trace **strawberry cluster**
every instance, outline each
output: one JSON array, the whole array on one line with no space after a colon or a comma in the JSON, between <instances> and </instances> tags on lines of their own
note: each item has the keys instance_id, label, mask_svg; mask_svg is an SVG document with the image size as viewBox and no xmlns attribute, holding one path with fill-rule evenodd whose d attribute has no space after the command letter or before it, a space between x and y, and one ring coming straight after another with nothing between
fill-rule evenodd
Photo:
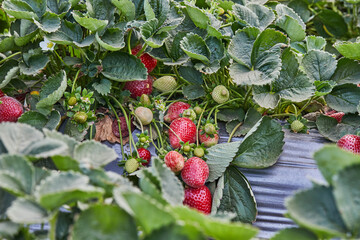
<instances>
[{"instance_id":1,"label":"strawberry cluster","mask_svg":"<svg viewBox=\"0 0 360 240\"><path fill-rule=\"evenodd\" d=\"M16 122L21 115L23 114L23 107L21 103L16 99L12 97L8 96L6 96L0 89L0 123L3 122Z\"/></svg>"}]
</instances>

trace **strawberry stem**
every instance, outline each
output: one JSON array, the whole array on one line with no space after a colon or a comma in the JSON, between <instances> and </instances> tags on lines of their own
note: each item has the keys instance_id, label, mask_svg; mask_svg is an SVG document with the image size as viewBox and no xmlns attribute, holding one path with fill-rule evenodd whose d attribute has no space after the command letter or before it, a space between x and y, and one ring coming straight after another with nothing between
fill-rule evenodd
<instances>
[{"instance_id":1,"label":"strawberry stem","mask_svg":"<svg viewBox=\"0 0 360 240\"><path fill-rule=\"evenodd\" d=\"M71 93L73 93L75 89L75 85L78 78L79 72L80 74L80 68L77 72L73 81Z\"/></svg>"},{"instance_id":2,"label":"strawberry stem","mask_svg":"<svg viewBox=\"0 0 360 240\"><path fill-rule=\"evenodd\" d=\"M240 122L240 123L236 125L232 131L229 136L229 138L227 142L230 143L232 138L236 131L243 123L244 122Z\"/></svg>"},{"instance_id":3,"label":"strawberry stem","mask_svg":"<svg viewBox=\"0 0 360 240\"><path fill-rule=\"evenodd\" d=\"M244 106L245 110L247 110L248 100L251 95L252 91L252 86L250 86L245 96L244 102Z\"/></svg>"},{"instance_id":4,"label":"strawberry stem","mask_svg":"<svg viewBox=\"0 0 360 240\"><path fill-rule=\"evenodd\" d=\"M127 45L129 54L132 55L131 46L131 40L132 30L131 28L128 34Z\"/></svg>"},{"instance_id":5,"label":"strawberry stem","mask_svg":"<svg viewBox=\"0 0 360 240\"><path fill-rule=\"evenodd\" d=\"M161 145L162 150L164 147L163 142L160 131L154 119L153 118L153 123L157 132L157 134L158 134Z\"/></svg>"},{"instance_id":6,"label":"strawberry stem","mask_svg":"<svg viewBox=\"0 0 360 240\"><path fill-rule=\"evenodd\" d=\"M135 55L138 57L142 56L141 55L145 50L148 45L147 44L146 42L142 47L140 51Z\"/></svg>"},{"instance_id":7,"label":"strawberry stem","mask_svg":"<svg viewBox=\"0 0 360 240\"><path fill-rule=\"evenodd\" d=\"M1 64L11 58L20 54L22 53L20 52L16 52L18 53L15 53L1 60L0 59L0 64Z\"/></svg>"},{"instance_id":8,"label":"strawberry stem","mask_svg":"<svg viewBox=\"0 0 360 240\"><path fill-rule=\"evenodd\" d=\"M202 111L198 120L198 122L196 134L197 146L199 146L199 138L198 134L200 126L201 121L203 114L205 111L208 104L208 102L207 102Z\"/></svg>"},{"instance_id":9,"label":"strawberry stem","mask_svg":"<svg viewBox=\"0 0 360 240\"><path fill-rule=\"evenodd\" d=\"M149 125L150 137L151 141L154 146L158 152L159 154L160 152L160 148L159 150L158 145L157 147L153 139L152 134L152 128L151 124Z\"/></svg>"},{"instance_id":10,"label":"strawberry stem","mask_svg":"<svg viewBox=\"0 0 360 240\"><path fill-rule=\"evenodd\" d=\"M177 137L179 141L182 141L178 135L176 134L174 130L170 128L167 124L163 123L162 124L167 127L170 131L172 131L173 134Z\"/></svg>"},{"instance_id":11,"label":"strawberry stem","mask_svg":"<svg viewBox=\"0 0 360 240\"><path fill-rule=\"evenodd\" d=\"M111 105L110 101L106 98L106 101L108 105L112 110L117 120L119 130L120 140L121 150L122 156L122 160L125 160L125 158L123 142L121 129L120 120L117 113L116 112L115 108ZM131 130L127 130L130 131L131 133Z\"/></svg>"}]
</instances>

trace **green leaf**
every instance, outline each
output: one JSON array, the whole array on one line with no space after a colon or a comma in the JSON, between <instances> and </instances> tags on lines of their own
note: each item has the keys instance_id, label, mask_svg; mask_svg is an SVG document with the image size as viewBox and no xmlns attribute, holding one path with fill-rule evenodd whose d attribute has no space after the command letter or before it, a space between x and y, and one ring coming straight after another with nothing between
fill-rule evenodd
<instances>
[{"instance_id":1,"label":"green leaf","mask_svg":"<svg viewBox=\"0 0 360 240\"><path fill-rule=\"evenodd\" d=\"M210 58L210 53L209 49L206 45L205 41L198 35L193 33L188 33L183 39L180 43L181 48L189 57L208 63Z\"/></svg>"},{"instance_id":2,"label":"green leaf","mask_svg":"<svg viewBox=\"0 0 360 240\"><path fill-rule=\"evenodd\" d=\"M67 156L73 156L74 151L75 147L78 143L75 139L70 137L67 135L54 130L52 131L45 129L43 129L44 134L47 138L61 141L67 145L67 149L60 155Z\"/></svg>"},{"instance_id":3,"label":"green leaf","mask_svg":"<svg viewBox=\"0 0 360 240\"><path fill-rule=\"evenodd\" d=\"M325 115L321 115L317 118L316 123L317 127L321 135L322 135L326 138L334 142L336 142L343 136L347 134L358 134L356 133L360 131L360 119L355 119L350 121L350 124L346 122L342 121L341 123L338 123L337 120L331 117ZM343 119L346 119L346 116L344 116Z\"/></svg>"},{"instance_id":4,"label":"green leaf","mask_svg":"<svg viewBox=\"0 0 360 240\"><path fill-rule=\"evenodd\" d=\"M184 198L184 189L180 181L176 176L160 159L156 158L155 158L153 162L153 164L154 174L160 179L160 183L162 195L163 198L172 205L182 205Z\"/></svg>"},{"instance_id":5,"label":"green leaf","mask_svg":"<svg viewBox=\"0 0 360 240\"><path fill-rule=\"evenodd\" d=\"M285 15L286 16L282 16L276 20L275 24L286 32L291 40L294 41L300 41L304 40L306 36L305 29L300 25L298 21L293 18L289 16Z\"/></svg>"},{"instance_id":6,"label":"green leaf","mask_svg":"<svg viewBox=\"0 0 360 240\"><path fill-rule=\"evenodd\" d=\"M274 109L278 104L280 100L280 98L278 94L274 92L272 92L272 89L270 85L264 85L262 86L254 86L253 89L253 97L254 99L261 107Z\"/></svg>"},{"instance_id":7,"label":"green leaf","mask_svg":"<svg viewBox=\"0 0 360 240\"><path fill-rule=\"evenodd\" d=\"M0 187L4 189L17 196L22 196L26 194L31 194L34 182L34 169L32 165L28 160L21 156L15 155L9 155L3 154L5 155L0 155Z\"/></svg>"},{"instance_id":8,"label":"green leaf","mask_svg":"<svg viewBox=\"0 0 360 240\"><path fill-rule=\"evenodd\" d=\"M30 21L28 20L22 19L14 22L11 27L11 30L10 30L15 37L14 41L17 46L24 46L32 40L37 35L39 31L36 25Z\"/></svg>"},{"instance_id":9,"label":"green leaf","mask_svg":"<svg viewBox=\"0 0 360 240\"><path fill-rule=\"evenodd\" d=\"M34 127L39 130L41 130L44 128L51 129L49 130L55 129L60 122L61 117L59 112L55 110L53 111L52 111L49 117L49 118L46 116L38 112L34 111L30 111L26 112L23 114L21 116L18 120L18 122L28 124Z\"/></svg>"},{"instance_id":10,"label":"green leaf","mask_svg":"<svg viewBox=\"0 0 360 240\"><path fill-rule=\"evenodd\" d=\"M255 126L252 127L245 137L239 148L238 154L233 163L238 166L248 168L265 168L275 164L278 158L282 151L282 148L284 144L284 133L281 126L277 121L265 116L258 121Z\"/></svg>"},{"instance_id":11,"label":"green leaf","mask_svg":"<svg viewBox=\"0 0 360 240\"><path fill-rule=\"evenodd\" d=\"M288 239L297 240L316 240L318 239L316 235L308 230L303 228L285 228L276 233L271 239L272 240L290 240Z\"/></svg>"},{"instance_id":12,"label":"green leaf","mask_svg":"<svg viewBox=\"0 0 360 240\"><path fill-rule=\"evenodd\" d=\"M175 219L170 212L157 202L149 197L140 193L137 193L128 191L121 194L125 199L135 214L134 216L136 220L141 227L145 234L148 234L157 229L175 222Z\"/></svg>"},{"instance_id":13,"label":"green leaf","mask_svg":"<svg viewBox=\"0 0 360 240\"><path fill-rule=\"evenodd\" d=\"M150 47L154 48L158 48L162 46L166 40L170 35L166 32L163 32L159 33L157 28L158 24L158 20L156 18L150 20L146 22L140 27L140 31L143 39Z\"/></svg>"},{"instance_id":14,"label":"green leaf","mask_svg":"<svg viewBox=\"0 0 360 240\"><path fill-rule=\"evenodd\" d=\"M337 147L338 146L330 145L324 147L318 151L314 153L314 158L317 164L319 169L323 176L328 182L331 185L333 180L334 175L338 174L342 170L347 167L360 163L360 156L344 150Z\"/></svg>"},{"instance_id":15,"label":"green leaf","mask_svg":"<svg viewBox=\"0 0 360 240\"><path fill-rule=\"evenodd\" d=\"M108 24L108 20L101 20L94 18L86 16L83 16L79 13L81 12L73 11L72 14L74 18L79 24L85 28L91 30L89 31L95 32L99 30L101 30Z\"/></svg>"},{"instance_id":16,"label":"green leaf","mask_svg":"<svg viewBox=\"0 0 360 240\"><path fill-rule=\"evenodd\" d=\"M309 98L314 94L315 90L314 86L309 79L303 72L299 70L299 64L297 60L296 56L289 48L283 52L282 59L282 68L280 72L280 75L278 79L274 81L273 86L273 91L280 95L280 97L295 102L300 102L305 100Z\"/></svg>"},{"instance_id":17,"label":"green leaf","mask_svg":"<svg viewBox=\"0 0 360 240\"><path fill-rule=\"evenodd\" d=\"M61 171L67 171L71 170L76 171L80 171L80 163L71 157L67 156L56 155L51 157L57 169Z\"/></svg>"},{"instance_id":18,"label":"green leaf","mask_svg":"<svg viewBox=\"0 0 360 240\"><path fill-rule=\"evenodd\" d=\"M66 126L65 124L64 134L65 134L73 138L77 141L82 141L87 133L87 130L81 131L79 130L78 125L74 123L71 121L67 121Z\"/></svg>"},{"instance_id":19,"label":"green leaf","mask_svg":"<svg viewBox=\"0 0 360 240\"><path fill-rule=\"evenodd\" d=\"M228 49L229 55L237 62L248 67L249 68L251 68L252 64L251 63L251 53L253 45L256 39L260 32L258 28L252 27L248 27L237 31L236 32L234 36L230 42Z\"/></svg>"},{"instance_id":20,"label":"green leaf","mask_svg":"<svg viewBox=\"0 0 360 240\"><path fill-rule=\"evenodd\" d=\"M235 120L242 121L243 121L245 117L245 113L243 109L241 108L225 108L227 109L222 109L218 112L217 117L218 120L227 122Z\"/></svg>"},{"instance_id":21,"label":"green leaf","mask_svg":"<svg viewBox=\"0 0 360 240\"><path fill-rule=\"evenodd\" d=\"M278 15L278 16L282 17L283 16L288 16L297 21L302 28L304 29L306 28L305 24L299 15L291 8L283 4L277 4L276 7L276 11Z\"/></svg>"},{"instance_id":22,"label":"green leaf","mask_svg":"<svg viewBox=\"0 0 360 240\"><path fill-rule=\"evenodd\" d=\"M235 132L233 136L235 137L239 137L248 133L253 126L262 118L262 116L258 111L253 108L250 108L246 113L244 122ZM226 131L230 134L233 130L240 122L240 119L239 121L235 120L235 121L228 122L226 125Z\"/></svg>"},{"instance_id":23,"label":"green leaf","mask_svg":"<svg viewBox=\"0 0 360 240\"><path fill-rule=\"evenodd\" d=\"M121 49L125 46L124 37L124 32L121 30L117 28L108 28L105 32L101 37L99 36L98 31L95 36L95 37L100 46L107 50L114 51L120 50Z\"/></svg>"},{"instance_id":24,"label":"green leaf","mask_svg":"<svg viewBox=\"0 0 360 240\"><path fill-rule=\"evenodd\" d=\"M339 42L335 44L334 45L334 46L343 56L347 58L356 60L360 60L360 53L359 48L360 42Z\"/></svg>"},{"instance_id":25,"label":"green leaf","mask_svg":"<svg viewBox=\"0 0 360 240\"><path fill-rule=\"evenodd\" d=\"M328 9L324 9L313 18L313 22L317 33L323 37L327 38L332 37L340 38L346 35L348 31L348 28L346 23L343 17L338 13L334 11Z\"/></svg>"},{"instance_id":26,"label":"green leaf","mask_svg":"<svg viewBox=\"0 0 360 240\"><path fill-rule=\"evenodd\" d=\"M10 207L7 212L7 214L11 221L16 223L23 224L29 224L44 223L48 221L49 217L49 215L47 211L39 205L33 201L22 198L17 198Z\"/></svg>"},{"instance_id":27,"label":"green leaf","mask_svg":"<svg viewBox=\"0 0 360 240\"><path fill-rule=\"evenodd\" d=\"M16 154L20 154L26 151L28 147L34 143L39 141L43 139L43 134L39 131L32 127L26 124L16 123L5 122L0 124L0 141L7 152L3 152L1 153Z\"/></svg>"},{"instance_id":28,"label":"green leaf","mask_svg":"<svg viewBox=\"0 0 360 240\"><path fill-rule=\"evenodd\" d=\"M26 59L26 61L22 62L19 64L20 70L23 74L28 75L35 75L39 73L42 69L46 67L47 63L50 61L49 57L41 52L36 52L32 53L23 53L23 59Z\"/></svg>"},{"instance_id":29,"label":"green leaf","mask_svg":"<svg viewBox=\"0 0 360 240\"><path fill-rule=\"evenodd\" d=\"M270 8L254 3L250 3L245 6L239 4L235 4L233 7L233 11L235 16L243 23L252 27L256 27L260 29L261 30L263 30L274 21L275 17L274 13L273 12Z\"/></svg>"},{"instance_id":30,"label":"green leaf","mask_svg":"<svg viewBox=\"0 0 360 240\"><path fill-rule=\"evenodd\" d=\"M222 220L218 219L207 216L195 210L193 210L184 206L173 206L169 208L174 215L175 215L177 219L183 221L188 224L198 227L206 235L215 239L237 240L241 239L242 240L252 239L257 234L258 230L250 225L238 222L231 223L221 219Z\"/></svg>"},{"instance_id":31,"label":"green leaf","mask_svg":"<svg viewBox=\"0 0 360 240\"><path fill-rule=\"evenodd\" d=\"M141 176L139 180L139 187L141 188L142 192L150 196L161 204L166 205L167 203L163 198L161 193L160 190L161 190L160 183L160 179L152 173L147 169L143 169L141 172Z\"/></svg>"},{"instance_id":32,"label":"green leaf","mask_svg":"<svg viewBox=\"0 0 360 240\"><path fill-rule=\"evenodd\" d=\"M208 16L199 8L195 6L193 6L187 3L185 3L186 7L186 10L188 15L195 25L196 26L202 29L207 29L209 22L210 21Z\"/></svg>"},{"instance_id":33,"label":"green leaf","mask_svg":"<svg viewBox=\"0 0 360 240\"><path fill-rule=\"evenodd\" d=\"M286 198L285 204L288 211L287 215L299 225L313 231L320 238L344 237L346 236L346 228L342 220L339 212L336 206L335 200L331 188L323 186L318 186L311 189L302 191L287 199Z\"/></svg>"},{"instance_id":34,"label":"green leaf","mask_svg":"<svg viewBox=\"0 0 360 240\"><path fill-rule=\"evenodd\" d=\"M326 44L326 40L323 38L319 36L307 36L305 40L306 42L306 46L307 52L311 51L312 50L319 50L321 51L325 49Z\"/></svg>"},{"instance_id":35,"label":"green leaf","mask_svg":"<svg viewBox=\"0 0 360 240\"><path fill-rule=\"evenodd\" d=\"M105 1L97 0L89 0L86 2L86 6L87 12L90 17L102 20L107 20L110 22L114 21L114 14L116 9L114 5L112 4L110 0Z\"/></svg>"},{"instance_id":36,"label":"green leaf","mask_svg":"<svg viewBox=\"0 0 360 240\"><path fill-rule=\"evenodd\" d=\"M337 111L341 111L345 113L355 113L357 112L357 108L360 102L360 88L353 84L342 84L344 85L339 85L334 88L331 93L326 96L325 99L329 107Z\"/></svg>"},{"instance_id":37,"label":"green leaf","mask_svg":"<svg viewBox=\"0 0 360 240\"><path fill-rule=\"evenodd\" d=\"M208 37L205 41L208 48L210 52L210 62L218 61L222 60L225 56L225 51L224 46L221 40L215 37Z\"/></svg>"},{"instance_id":38,"label":"green leaf","mask_svg":"<svg viewBox=\"0 0 360 240\"><path fill-rule=\"evenodd\" d=\"M360 66L358 62L354 60L352 60L345 58L341 58L338 62L335 72L331 78L331 80L333 80L337 82L338 85L347 83L358 84L360 83Z\"/></svg>"},{"instance_id":39,"label":"green leaf","mask_svg":"<svg viewBox=\"0 0 360 240\"><path fill-rule=\"evenodd\" d=\"M203 82L203 75L198 71L191 67L181 66L179 69L180 76L184 78L187 81L196 85L201 85Z\"/></svg>"},{"instance_id":40,"label":"green leaf","mask_svg":"<svg viewBox=\"0 0 360 240\"><path fill-rule=\"evenodd\" d=\"M130 216L124 211L117 206L111 205L94 205L79 214L79 217L76 221L73 227L72 235L72 239L77 240L81 240L85 239L90 240L96 240L100 238L103 240L124 239L130 240L134 240L138 239L136 227L136 224L132 217Z\"/></svg>"},{"instance_id":41,"label":"green leaf","mask_svg":"<svg viewBox=\"0 0 360 240\"><path fill-rule=\"evenodd\" d=\"M120 13L124 15L128 21L134 20L135 18L135 6L133 2L129 0L111 0L112 3L117 7L120 12Z\"/></svg>"},{"instance_id":42,"label":"green leaf","mask_svg":"<svg viewBox=\"0 0 360 240\"><path fill-rule=\"evenodd\" d=\"M11 206L12 202L17 198L12 194L11 194L3 189L1 187L0 190L0 216L3 218L7 216L5 216L7 209ZM2 233L1 234L1 229L0 232L0 237Z\"/></svg>"},{"instance_id":43,"label":"green leaf","mask_svg":"<svg viewBox=\"0 0 360 240\"><path fill-rule=\"evenodd\" d=\"M102 74L106 77L112 80L123 82L123 81L142 80L147 80L147 71L145 67L138 58L134 56L124 52L115 52L107 54L102 63L103 69Z\"/></svg>"},{"instance_id":44,"label":"green leaf","mask_svg":"<svg viewBox=\"0 0 360 240\"><path fill-rule=\"evenodd\" d=\"M10 0L6 0L5 2L4 0L2 7L5 11L5 12L14 17L18 19L26 19L30 20L34 19L37 20L45 13L46 7L46 2L44 1L40 1L32 0L28 1Z\"/></svg>"},{"instance_id":45,"label":"green leaf","mask_svg":"<svg viewBox=\"0 0 360 240\"><path fill-rule=\"evenodd\" d=\"M10 61L6 61L3 65L0 66L0 88L4 88L11 80L17 73L19 69L18 64L18 62L14 60L8 60Z\"/></svg>"},{"instance_id":46,"label":"green leaf","mask_svg":"<svg viewBox=\"0 0 360 240\"><path fill-rule=\"evenodd\" d=\"M86 141L79 144L75 147L74 154L74 158L78 161L83 164L88 165L92 168L98 168L107 164L115 160L118 156L114 150L105 145L95 141ZM101 155L97 154L101 152Z\"/></svg>"},{"instance_id":47,"label":"green leaf","mask_svg":"<svg viewBox=\"0 0 360 240\"><path fill-rule=\"evenodd\" d=\"M288 5L288 7L292 8L301 18L305 23L309 21L310 19L311 13L308 7L308 3L309 4L307 0L292 0Z\"/></svg>"},{"instance_id":48,"label":"green leaf","mask_svg":"<svg viewBox=\"0 0 360 240\"><path fill-rule=\"evenodd\" d=\"M241 142L237 140L237 142L226 143L218 144L208 149L208 153L206 154L207 164L209 168L209 176L207 180L208 182L212 182L219 178L224 172L229 165L233 160L237 153Z\"/></svg>"},{"instance_id":49,"label":"green leaf","mask_svg":"<svg viewBox=\"0 0 360 240\"><path fill-rule=\"evenodd\" d=\"M186 85L188 86L184 86L182 90L183 92L184 97L190 100L192 100L200 98L205 96L206 94L205 90L204 89L201 85Z\"/></svg>"},{"instance_id":50,"label":"green leaf","mask_svg":"<svg viewBox=\"0 0 360 240\"><path fill-rule=\"evenodd\" d=\"M17 234L21 226L18 224L14 223L10 221L4 221L0 222L0 237L2 237L6 239L13 239L14 235Z\"/></svg>"},{"instance_id":51,"label":"green leaf","mask_svg":"<svg viewBox=\"0 0 360 240\"><path fill-rule=\"evenodd\" d=\"M63 1L51 0L47 0L47 6L51 12L52 12L56 14L61 16L61 17L65 16L68 11L69 11L71 7L71 3L67 0Z\"/></svg>"},{"instance_id":52,"label":"green leaf","mask_svg":"<svg viewBox=\"0 0 360 240\"><path fill-rule=\"evenodd\" d=\"M360 195L360 190L358 187L360 183L360 162L357 163L359 164L350 166L345 169L341 170L337 175L333 176L333 184L334 188L333 192L337 206L344 222L347 227L351 232L354 237L358 236L360 227L360 204L358 200ZM342 158L337 159L342 161Z\"/></svg>"},{"instance_id":53,"label":"green leaf","mask_svg":"<svg viewBox=\"0 0 360 240\"><path fill-rule=\"evenodd\" d=\"M56 102L60 100L67 86L67 79L66 74L64 70L62 70L62 71L50 77L48 80L43 86L40 92L40 101L37 103L36 108L42 113L47 115L50 111L52 107Z\"/></svg>"},{"instance_id":54,"label":"green leaf","mask_svg":"<svg viewBox=\"0 0 360 240\"><path fill-rule=\"evenodd\" d=\"M334 56L327 52L323 51L316 50L312 50L307 53L304 57L302 61L302 65L303 65L305 71L310 79L314 81L318 80L319 81L325 81L330 80L336 69L337 64L337 60L334 57Z\"/></svg>"},{"instance_id":55,"label":"green leaf","mask_svg":"<svg viewBox=\"0 0 360 240\"><path fill-rule=\"evenodd\" d=\"M62 206L63 204L67 204L72 202L81 201L93 198L98 198L102 196L104 192L104 190L100 188L97 188L89 184L89 178L84 175L70 171L66 172L52 172L50 176L43 180L37 187L34 194L36 198L40 205L47 209L52 210Z\"/></svg>"},{"instance_id":56,"label":"green leaf","mask_svg":"<svg viewBox=\"0 0 360 240\"><path fill-rule=\"evenodd\" d=\"M106 79L101 79L100 82L94 82L92 85L93 88L100 94L105 96L109 94L112 86L111 81L110 81Z\"/></svg>"},{"instance_id":57,"label":"green leaf","mask_svg":"<svg viewBox=\"0 0 360 240\"><path fill-rule=\"evenodd\" d=\"M255 221L257 213L257 210L255 198L249 183L244 175L235 167L231 166L225 171L224 176L224 184L223 195L218 208L217 211L228 212L235 212L236 216L234 220L249 223L251 223Z\"/></svg>"},{"instance_id":58,"label":"green leaf","mask_svg":"<svg viewBox=\"0 0 360 240\"><path fill-rule=\"evenodd\" d=\"M182 240L205 240L207 239L199 229L194 226L188 224L186 225L180 225L170 224L172 225L165 226L159 229L154 231L149 235L148 235L143 239L146 240L157 240L161 239Z\"/></svg>"},{"instance_id":59,"label":"green leaf","mask_svg":"<svg viewBox=\"0 0 360 240\"><path fill-rule=\"evenodd\" d=\"M167 20L167 16L170 10L170 5L168 0L145 0L144 3L144 9L146 17L147 20L156 19L158 20L158 27L159 27Z\"/></svg>"},{"instance_id":60,"label":"green leaf","mask_svg":"<svg viewBox=\"0 0 360 240\"><path fill-rule=\"evenodd\" d=\"M34 22L37 26L38 27L45 32L49 32L49 33L57 31L60 27L61 25L61 21L57 14L51 12L47 12L41 17L40 21L34 20Z\"/></svg>"},{"instance_id":61,"label":"green leaf","mask_svg":"<svg viewBox=\"0 0 360 240\"><path fill-rule=\"evenodd\" d=\"M216 213L219 206L220 206L221 200L223 196L224 184L224 175L222 175L218 180L216 186L216 187L214 191L210 190L212 193L212 206L211 213L215 214ZM210 183L215 185L215 182Z\"/></svg>"},{"instance_id":62,"label":"green leaf","mask_svg":"<svg viewBox=\"0 0 360 240\"><path fill-rule=\"evenodd\" d=\"M14 36L8 37L0 36L0 52L3 52L12 51L14 48L15 47Z\"/></svg>"}]
</instances>

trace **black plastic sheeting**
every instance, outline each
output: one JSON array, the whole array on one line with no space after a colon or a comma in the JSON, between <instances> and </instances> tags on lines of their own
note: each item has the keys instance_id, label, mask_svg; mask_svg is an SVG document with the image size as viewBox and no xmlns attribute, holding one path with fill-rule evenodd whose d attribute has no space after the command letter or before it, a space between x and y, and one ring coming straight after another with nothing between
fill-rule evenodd
<instances>
[{"instance_id":1,"label":"black plastic sheeting","mask_svg":"<svg viewBox=\"0 0 360 240\"><path fill-rule=\"evenodd\" d=\"M260 228L258 238L270 238L273 234L281 229L296 226L291 220L283 216L286 211L284 204L285 198L291 195L298 190L310 188L312 184L311 180L323 182L324 181L317 167L315 162L312 158L314 152L320 149L327 141L315 130L311 130L309 134L298 134L292 133L288 130L284 129L285 133L285 143L282 154L277 162L274 166L264 169L240 169L248 179L252 187L257 203L258 211L258 215L254 226ZM106 166L105 170L117 172L121 174L123 170L117 166L117 162L115 161ZM121 156L120 144L111 145L106 144L114 149ZM227 133L221 133L220 142L226 142L228 139ZM154 147L152 146L149 150L155 155ZM233 138L232 141L241 141L241 138ZM124 150L129 150L127 145Z\"/></svg>"}]
</instances>

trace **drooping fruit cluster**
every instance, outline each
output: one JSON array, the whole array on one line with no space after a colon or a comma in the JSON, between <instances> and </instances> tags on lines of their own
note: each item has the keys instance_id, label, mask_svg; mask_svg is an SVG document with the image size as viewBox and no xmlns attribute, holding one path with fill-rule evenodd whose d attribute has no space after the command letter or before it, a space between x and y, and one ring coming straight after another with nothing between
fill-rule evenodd
<instances>
[{"instance_id":1,"label":"drooping fruit cluster","mask_svg":"<svg viewBox=\"0 0 360 240\"><path fill-rule=\"evenodd\" d=\"M348 134L346 135L345 135L337 142L337 146L338 146L343 149L357 154L360 154L360 136Z\"/></svg>"},{"instance_id":2,"label":"drooping fruit cluster","mask_svg":"<svg viewBox=\"0 0 360 240\"><path fill-rule=\"evenodd\" d=\"M152 57L147 53L144 53L140 55L140 59L143 64L144 64L147 69L148 73L152 72L155 68L157 65L157 60ZM133 55L137 55L142 48L142 46L141 45L137 45L136 47L131 50L133 51L131 51Z\"/></svg>"},{"instance_id":3,"label":"drooping fruit cluster","mask_svg":"<svg viewBox=\"0 0 360 240\"><path fill-rule=\"evenodd\" d=\"M1 97L0 98L0 123L3 122L16 122L18 119L23 113L23 107L19 101L14 98L7 96L3 96Z\"/></svg>"},{"instance_id":4,"label":"drooping fruit cluster","mask_svg":"<svg viewBox=\"0 0 360 240\"><path fill-rule=\"evenodd\" d=\"M126 82L124 86L124 90L128 90L130 93L131 94L130 97L136 99L137 97L141 97L144 94L150 95L152 92L153 80L152 76L148 75L147 80L142 80L130 81Z\"/></svg>"},{"instance_id":5,"label":"drooping fruit cluster","mask_svg":"<svg viewBox=\"0 0 360 240\"><path fill-rule=\"evenodd\" d=\"M179 101L181 102L175 102L170 105L168 109L167 113L164 117L164 121L170 123L176 119L181 117L180 116L185 110L190 108L191 107L190 104L183 102Z\"/></svg>"}]
</instances>

